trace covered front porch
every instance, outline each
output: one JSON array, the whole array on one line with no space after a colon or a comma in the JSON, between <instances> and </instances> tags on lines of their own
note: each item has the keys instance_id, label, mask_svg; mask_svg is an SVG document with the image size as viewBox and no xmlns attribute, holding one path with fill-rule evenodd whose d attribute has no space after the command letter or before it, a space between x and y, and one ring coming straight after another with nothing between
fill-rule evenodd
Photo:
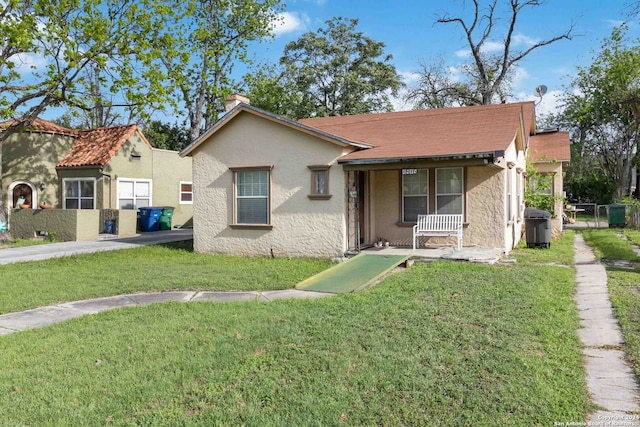
<instances>
[{"instance_id":1,"label":"covered front porch","mask_svg":"<svg viewBox=\"0 0 640 427\"><path fill-rule=\"evenodd\" d=\"M452 158L436 158L360 164L352 163L342 164L346 174L348 205L347 220L348 252L356 253L369 248L373 251L379 250L370 246L381 240L389 243L392 248L399 251L410 250L413 244L413 227L419 214L462 214L464 219L462 244L465 250L459 255L455 255L456 238L438 237L420 238L418 243L425 258L461 257L468 260L477 257L484 259L485 255L478 255L479 248L494 248L500 254L513 248L517 242L522 221L514 215L514 221L507 221L507 205L513 204L512 212L518 212L515 206L523 200L507 193L504 187L508 184L506 171L513 172L502 165L499 159L503 152L490 152Z\"/></svg>"}]
</instances>

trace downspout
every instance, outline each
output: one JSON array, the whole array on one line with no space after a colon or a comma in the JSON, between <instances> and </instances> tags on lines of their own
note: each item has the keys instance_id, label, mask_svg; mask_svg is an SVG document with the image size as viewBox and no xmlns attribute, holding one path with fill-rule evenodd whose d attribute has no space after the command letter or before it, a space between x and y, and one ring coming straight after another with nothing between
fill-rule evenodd
<instances>
[{"instance_id":1,"label":"downspout","mask_svg":"<svg viewBox=\"0 0 640 427\"><path fill-rule=\"evenodd\" d=\"M112 176L101 171L100 174L103 176L108 178L109 180L108 191L109 195L108 200L109 200L108 207L110 209L112 209Z\"/></svg>"}]
</instances>

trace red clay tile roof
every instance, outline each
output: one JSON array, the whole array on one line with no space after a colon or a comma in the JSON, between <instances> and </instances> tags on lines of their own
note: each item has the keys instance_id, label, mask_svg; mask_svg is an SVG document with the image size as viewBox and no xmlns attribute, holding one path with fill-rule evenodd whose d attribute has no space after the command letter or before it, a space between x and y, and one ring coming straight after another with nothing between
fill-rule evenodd
<instances>
[{"instance_id":1,"label":"red clay tile roof","mask_svg":"<svg viewBox=\"0 0 640 427\"><path fill-rule=\"evenodd\" d=\"M555 132L549 132L539 133L531 137L529 148L528 157L531 161L536 162L570 161L570 140L568 132L553 131Z\"/></svg>"},{"instance_id":2,"label":"red clay tile roof","mask_svg":"<svg viewBox=\"0 0 640 427\"><path fill-rule=\"evenodd\" d=\"M145 144L151 149L151 145L136 125L128 125L94 129L92 130L73 130L42 119L36 118L27 130L31 132L50 133L61 134L75 136L76 140L73 148L65 157L55 165L59 167L90 166L102 166L109 162L122 146L127 139L137 132ZM0 123L0 129L9 125L15 121L12 120Z\"/></svg>"},{"instance_id":3,"label":"red clay tile roof","mask_svg":"<svg viewBox=\"0 0 640 427\"><path fill-rule=\"evenodd\" d=\"M124 126L119 126L80 131L77 139L73 148L67 156L59 162L56 166L61 167L87 166L102 166L109 162L121 147L127 139L131 137L138 129L136 125L126 125ZM142 139L148 144L145 138Z\"/></svg>"},{"instance_id":4,"label":"red clay tile roof","mask_svg":"<svg viewBox=\"0 0 640 427\"><path fill-rule=\"evenodd\" d=\"M525 133L529 135L534 132L534 102L520 103L397 112L373 114L302 119L300 123L355 142L370 144L375 147L353 152L342 157L343 160L358 160L396 158L422 158L492 152L506 149L514 139L519 128L521 113L524 119Z\"/></svg>"},{"instance_id":5,"label":"red clay tile roof","mask_svg":"<svg viewBox=\"0 0 640 427\"><path fill-rule=\"evenodd\" d=\"M33 132L52 133L70 135L74 136L78 135L79 131L70 129L64 127L48 121L36 117L31 126L25 129L26 131ZM14 123L16 120L11 120L0 123L0 129L4 128Z\"/></svg>"}]
</instances>

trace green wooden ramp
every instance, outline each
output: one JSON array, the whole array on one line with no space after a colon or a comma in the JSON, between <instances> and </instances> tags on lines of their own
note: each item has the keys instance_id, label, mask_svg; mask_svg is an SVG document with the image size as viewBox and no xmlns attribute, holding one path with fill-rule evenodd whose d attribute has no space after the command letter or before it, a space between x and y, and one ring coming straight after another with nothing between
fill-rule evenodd
<instances>
[{"instance_id":1,"label":"green wooden ramp","mask_svg":"<svg viewBox=\"0 0 640 427\"><path fill-rule=\"evenodd\" d=\"M411 255L375 255L362 253L346 261L332 267L297 284L295 287L302 290L331 293L349 293L364 289L377 279L398 265L406 261Z\"/></svg>"}]
</instances>

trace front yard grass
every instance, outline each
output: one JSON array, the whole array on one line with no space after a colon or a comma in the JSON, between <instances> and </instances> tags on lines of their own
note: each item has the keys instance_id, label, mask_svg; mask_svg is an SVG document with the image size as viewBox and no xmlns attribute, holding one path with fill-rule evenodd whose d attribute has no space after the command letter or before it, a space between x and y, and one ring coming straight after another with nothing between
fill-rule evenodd
<instances>
[{"instance_id":1,"label":"front yard grass","mask_svg":"<svg viewBox=\"0 0 640 427\"><path fill-rule=\"evenodd\" d=\"M168 303L103 312L43 328L0 337L0 405L6 425L396 425L458 425L462 426L551 425L558 421L581 421L591 409L588 402L578 330L577 310L571 296L574 288L573 269L542 265L489 266L445 261L418 264L363 292L314 300L289 300L264 303ZM264 286L273 281L284 283L300 272L297 261L214 258L215 262L189 254L193 261L183 260L199 279L189 285L208 283L206 272L234 283L248 281L263 267L272 272L252 286ZM113 286L120 283L120 276L131 277L141 274L147 282L174 283L161 277L173 271L171 267L146 265L133 272L114 264L109 274L100 261L102 254L95 258L53 261L37 266L56 270L56 263L80 268L89 287L98 276ZM128 256L146 262L134 252L108 259L123 262ZM223 275L217 262L234 264ZM101 272L94 275L91 266L97 263ZM250 270L251 262L265 263ZM143 255L158 254L151 247Z\"/></svg>"},{"instance_id":2,"label":"front yard grass","mask_svg":"<svg viewBox=\"0 0 640 427\"><path fill-rule=\"evenodd\" d=\"M616 260L639 261L640 259L632 249L628 241L621 239L618 235L622 231L615 231L612 229L586 229L581 231L587 244L593 248L596 257L606 260Z\"/></svg>"},{"instance_id":3,"label":"front yard grass","mask_svg":"<svg viewBox=\"0 0 640 427\"><path fill-rule=\"evenodd\" d=\"M145 246L139 248L89 254L34 262L0 265L0 314L28 309L62 302L140 292L178 290L273 290L291 288L298 282L329 267L332 261L319 259L257 258L235 257L223 255L194 254L188 244L179 244Z\"/></svg>"}]
</instances>

